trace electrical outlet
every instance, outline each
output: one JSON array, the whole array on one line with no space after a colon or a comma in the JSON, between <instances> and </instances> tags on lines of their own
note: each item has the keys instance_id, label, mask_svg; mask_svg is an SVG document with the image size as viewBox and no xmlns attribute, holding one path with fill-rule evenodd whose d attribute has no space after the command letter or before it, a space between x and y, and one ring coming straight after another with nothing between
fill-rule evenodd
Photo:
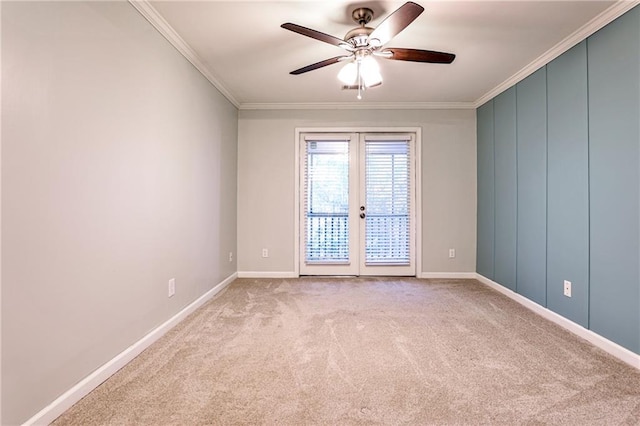
<instances>
[{"instance_id":1,"label":"electrical outlet","mask_svg":"<svg viewBox=\"0 0 640 426\"><path fill-rule=\"evenodd\" d=\"M564 280L564 295L568 297L571 297L571 287L572 283L570 281Z\"/></svg>"},{"instance_id":2,"label":"electrical outlet","mask_svg":"<svg viewBox=\"0 0 640 426\"><path fill-rule=\"evenodd\" d=\"M455 255L455 250L456 249L453 248L449 249L449 258L455 258L456 254Z\"/></svg>"},{"instance_id":3,"label":"electrical outlet","mask_svg":"<svg viewBox=\"0 0 640 426\"><path fill-rule=\"evenodd\" d=\"M175 293L175 278L173 278L169 280L168 285L168 297L172 297Z\"/></svg>"},{"instance_id":4,"label":"electrical outlet","mask_svg":"<svg viewBox=\"0 0 640 426\"><path fill-rule=\"evenodd\" d=\"M269 257L269 253L267 248L263 248L262 251L262 256L263 258L267 258Z\"/></svg>"},{"instance_id":5,"label":"electrical outlet","mask_svg":"<svg viewBox=\"0 0 640 426\"><path fill-rule=\"evenodd\" d=\"M229 252L229 262L233 262L233 252Z\"/></svg>"}]
</instances>

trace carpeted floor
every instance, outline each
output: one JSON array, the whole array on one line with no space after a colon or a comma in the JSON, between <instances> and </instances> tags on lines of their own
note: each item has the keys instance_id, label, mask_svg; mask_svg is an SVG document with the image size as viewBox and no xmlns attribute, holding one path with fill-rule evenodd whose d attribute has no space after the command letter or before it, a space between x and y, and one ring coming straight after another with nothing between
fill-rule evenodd
<instances>
[{"instance_id":1,"label":"carpeted floor","mask_svg":"<svg viewBox=\"0 0 640 426\"><path fill-rule=\"evenodd\" d=\"M640 425L640 372L617 360L475 280L421 280L410 278L304 278L300 279L240 279L168 333L164 337L56 420L55 425L98 425L311 424L501 424Z\"/></svg>"}]
</instances>

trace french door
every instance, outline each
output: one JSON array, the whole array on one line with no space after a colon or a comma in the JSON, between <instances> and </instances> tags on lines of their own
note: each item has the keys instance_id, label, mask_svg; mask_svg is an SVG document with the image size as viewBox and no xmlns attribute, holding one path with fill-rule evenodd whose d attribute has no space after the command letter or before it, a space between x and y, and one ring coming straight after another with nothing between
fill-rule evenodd
<instances>
[{"instance_id":1,"label":"french door","mask_svg":"<svg viewBox=\"0 0 640 426\"><path fill-rule=\"evenodd\" d=\"M300 141L301 208L300 213L300 275L388 275L415 276L415 135L411 133L334 133L330 134L302 133Z\"/></svg>"}]
</instances>

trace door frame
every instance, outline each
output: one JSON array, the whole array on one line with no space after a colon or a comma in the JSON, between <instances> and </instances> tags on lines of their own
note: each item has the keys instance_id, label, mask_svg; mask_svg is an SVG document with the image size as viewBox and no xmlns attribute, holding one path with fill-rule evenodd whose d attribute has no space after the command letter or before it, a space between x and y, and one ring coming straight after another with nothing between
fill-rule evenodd
<instances>
[{"instance_id":1,"label":"door frame","mask_svg":"<svg viewBox=\"0 0 640 426\"><path fill-rule=\"evenodd\" d=\"M295 209L294 216L294 273L295 277L300 277L300 247L301 243L300 218L302 208L300 194L300 138L302 133L320 133L324 134L339 133L415 133L415 209L414 213L415 223L415 269L416 277L420 277L422 273L422 179L421 161L422 143L421 127L300 127L296 127L294 144L295 148L294 163L295 176L294 183L294 205Z\"/></svg>"}]
</instances>

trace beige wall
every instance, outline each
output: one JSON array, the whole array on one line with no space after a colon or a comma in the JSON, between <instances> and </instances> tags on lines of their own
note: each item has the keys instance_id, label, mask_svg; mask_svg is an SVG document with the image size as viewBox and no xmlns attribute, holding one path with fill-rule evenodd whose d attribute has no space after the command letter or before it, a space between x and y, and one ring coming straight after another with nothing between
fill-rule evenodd
<instances>
[{"instance_id":1,"label":"beige wall","mask_svg":"<svg viewBox=\"0 0 640 426\"><path fill-rule=\"evenodd\" d=\"M300 127L420 127L422 131L422 273L475 272L476 198L476 123L474 110L288 110L254 111L239 111L238 140L238 273L291 273L295 270L294 256L295 174L295 128ZM448 259L448 248L456 248L456 259ZM269 258L261 258L261 248L269 248Z\"/></svg>"},{"instance_id":2,"label":"beige wall","mask_svg":"<svg viewBox=\"0 0 640 426\"><path fill-rule=\"evenodd\" d=\"M56 3L2 2L2 408L2 424L18 424L28 419L76 383L237 270L235 262L228 262L228 252L236 252L237 110L212 87L130 4L124 2ZM177 294L167 298L167 281L176 278Z\"/></svg>"}]
</instances>

